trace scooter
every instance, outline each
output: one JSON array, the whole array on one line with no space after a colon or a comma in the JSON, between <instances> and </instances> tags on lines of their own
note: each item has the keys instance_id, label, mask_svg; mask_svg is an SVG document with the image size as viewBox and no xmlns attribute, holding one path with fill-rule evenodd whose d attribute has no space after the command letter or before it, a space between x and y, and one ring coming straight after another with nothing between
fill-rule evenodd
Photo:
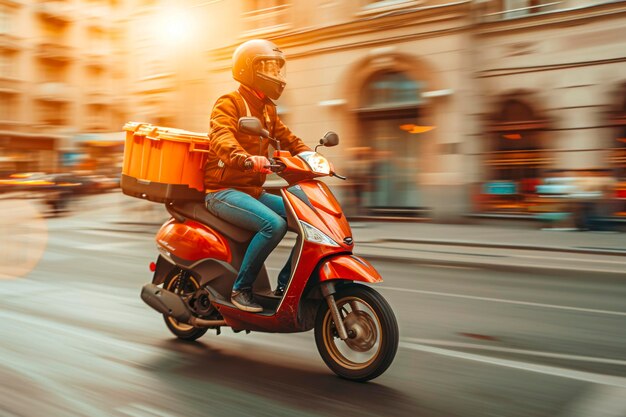
<instances>
[{"instance_id":1,"label":"scooter","mask_svg":"<svg viewBox=\"0 0 626 417\"><path fill-rule=\"evenodd\" d=\"M317 348L326 365L339 376L353 381L367 381L381 375L392 363L398 347L399 333L395 315L386 300L369 285L383 281L381 276L369 262L353 254L354 243L350 227L339 204L326 184L314 178L328 176L346 179L334 172L328 160L317 152L305 152L294 156L277 146L269 167L287 181L288 185L280 190L286 208L288 229L298 234L292 258L292 274L282 297L274 295L264 266L253 286L254 299L265 308L259 313L243 312L230 302L230 295L237 272L253 233L213 216L200 201L177 201L165 203L172 218L163 224L155 238L160 254L153 265L153 281L142 288L141 297L147 304L162 314L169 330L180 339L195 340L214 328L219 336L221 327L230 327L234 332L249 331L285 333L302 332L314 329ZM244 117L239 120L238 129L244 133L275 141L256 118ZM338 145L338 135L328 131L317 147Z\"/></svg>"}]
</instances>

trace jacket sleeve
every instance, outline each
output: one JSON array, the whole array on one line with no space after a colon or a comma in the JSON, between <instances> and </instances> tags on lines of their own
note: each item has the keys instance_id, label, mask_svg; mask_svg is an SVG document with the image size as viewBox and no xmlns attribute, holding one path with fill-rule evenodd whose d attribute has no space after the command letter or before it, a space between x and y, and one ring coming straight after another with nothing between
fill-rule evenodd
<instances>
[{"instance_id":1,"label":"jacket sleeve","mask_svg":"<svg viewBox=\"0 0 626 417\"><path fill-rule=\"evenodd\" d=\"M312 149L305 145L303 141L292 133L288 127L284 125L280 118L277 115L274 127L274 133L275 137L279 140L281 145L281 149L286 149L293 155L306 151L311 151Z\"/></svg>"},{"instance_id":2,"label":"jacket sleeve","mask_svg":"<svg viewBox=\"0 0 626 417\"><path fill-rule=\"evenodd\" d=\"M236 105L232 99L227 95L219 98L213 108L210 120L210 129L209 140L211 149L215 151L220 160L229 166L244 169L244 162L250 156L240 144L236 138L238 115L238 110Z\"/></svg>"}]
</instances>

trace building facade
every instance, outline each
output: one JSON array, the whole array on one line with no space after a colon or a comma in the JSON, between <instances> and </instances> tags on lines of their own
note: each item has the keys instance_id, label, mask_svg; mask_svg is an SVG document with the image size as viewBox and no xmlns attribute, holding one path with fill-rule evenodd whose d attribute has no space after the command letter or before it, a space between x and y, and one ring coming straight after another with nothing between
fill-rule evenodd
<instances>
[{"instance_id":1,"label":"building facade","mask_svg":"<svg viewBox=\"0 0 626 417\"><path fill-rule=\"evenodd\" d=\"M0 0L0 171L41 171L52 172L79 167L83 161L92 168L99 165L95 160L88 161L92 145L99 150L108 147L119 148L119 132L119 127L126 117L125 92L119 88L126 76L120 59L124 46L122 5L118 1L108 0L25 1ZM103 165L101 169L106 171L112 169Z\"/></svg>"},{"instance_id":2,"label":"building facade","mask_svg":"<svg viewBox=\"0 0 626 417\"><path fill-rule=\"evenodd\" d=\"M213 4L205 19L213 25L216 17L229 24L215 27L207 58L208 102L234 86L229 73L230 57L237 44L260 36L274 41L288 54L288 88L278 107L293 130L312 143L328 129L336 130L342 139L341 147L325 151L340 169L350 173L351 149L367 149L375 165L365 203L373 214L428 215L436 219L454 219L465 213L532 215L538 204L536 186L542 179L555 175L577 176L591 171L623 180L626 175L624 118L626 70L626 3L572 0L558 1L526 0L482 1L256 1ZM340 193L349 190L338 181L334 184ZM206 126L206 114L196 119Z\"/></svg>"},{"instance_id":3,"label":"building facade","mask_svg":"<svg viewBox=\"0 0 626 417\"><path fill-rule=\"evenodd\" d=\"M25 156L40 163L42 170L53 154L70 157L78 141L106 146L104 133L118 131L127 119L201 132L206 131L212 105L219 96L237 87L230 74L231 53L247 39L266 38L278 44L288 57L288 87L278 103L280 116L311 146L329 129L339 133L340 146L323 150L339 171L353 177L367 164L363 204L371 215L427 216L440 220L457 219L468 213L530 215L537 206L536 186L543 178L597 171L626 180L626 1L539 0L313 0L203 0L55 1L27 2L0 0L0 148L4 149L0 162L5 166ZM354 182L328 181L345 203L351 202Z\"/></svg>"}]
</instances>

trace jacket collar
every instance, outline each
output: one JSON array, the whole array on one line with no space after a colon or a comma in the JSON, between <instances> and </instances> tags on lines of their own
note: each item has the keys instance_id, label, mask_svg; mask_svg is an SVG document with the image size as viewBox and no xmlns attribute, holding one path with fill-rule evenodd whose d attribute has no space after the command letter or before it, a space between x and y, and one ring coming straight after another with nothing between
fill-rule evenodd
<instances>
[{"instance_id":1,"label":"jacket collar","mask_svg":"<svg viewBox=\"0 0 626 417\"><path fill-rule=\"evenodd\" d=\"M238 91L243 97L247 101L248 105L257 109L262 109L264 105L270 105L275 106L275 104L272 100L267 97L263 99L259 98L257 94L256 94L248 87L240 84Z\"/></svg>"}]
</instances>

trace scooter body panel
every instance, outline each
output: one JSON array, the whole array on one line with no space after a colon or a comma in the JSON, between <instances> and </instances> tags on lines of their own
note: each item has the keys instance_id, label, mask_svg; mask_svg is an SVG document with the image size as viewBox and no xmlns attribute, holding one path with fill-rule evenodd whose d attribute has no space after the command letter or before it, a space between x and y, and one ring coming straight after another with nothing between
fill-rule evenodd
<instances>
[{"instance_id":1,"label":"scooter body panel","mask_svg":"<svg viewBox=\"0 0 626 417\"><path fill-rule=\"evenodd\" d=\"M178 222L174 219L171 219L163 225L157 234L156 239L157 246L162 254L167 257L172 255L176 258L191 263L206 259L215 259L225 262L230 262L232 259L232 254L226 239L212 229L208 226L192 220L187 220L182 223Z\"/></svg>"}]
</instances>

